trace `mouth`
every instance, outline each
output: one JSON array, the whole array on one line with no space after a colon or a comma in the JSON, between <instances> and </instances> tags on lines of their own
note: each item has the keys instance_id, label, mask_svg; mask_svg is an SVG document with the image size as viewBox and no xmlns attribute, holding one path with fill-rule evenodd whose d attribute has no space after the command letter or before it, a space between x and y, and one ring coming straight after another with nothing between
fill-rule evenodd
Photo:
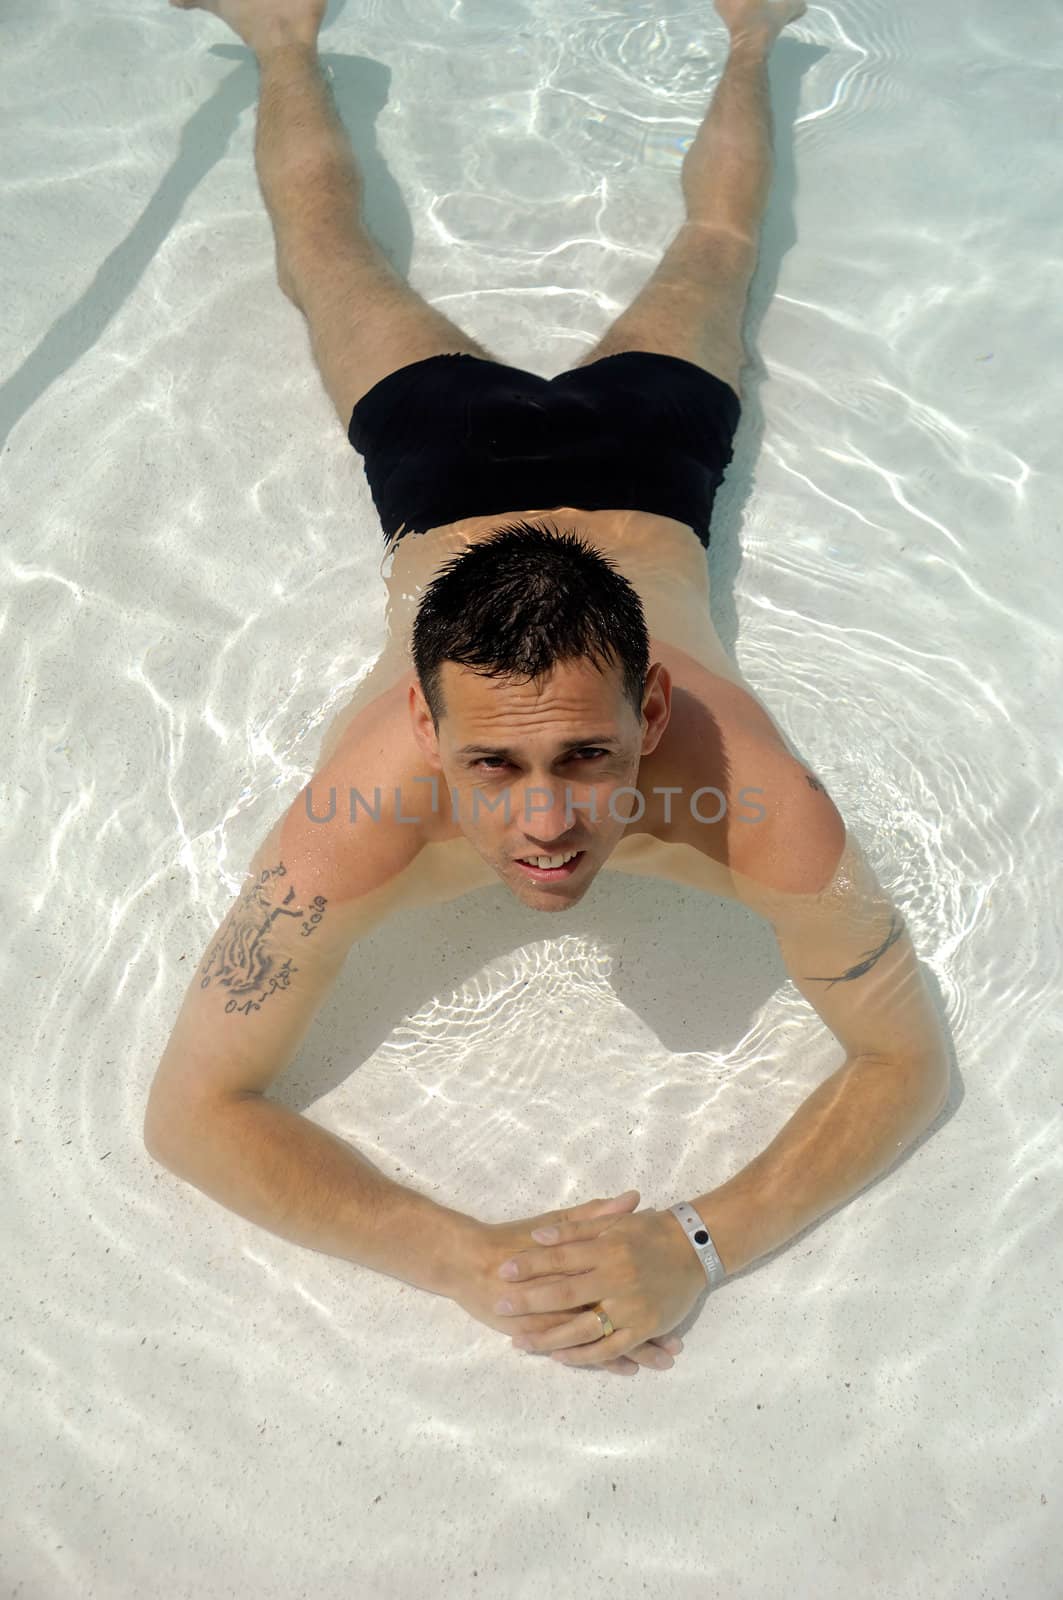
<instances>
[{"instance_id":1,"label":"mouth","mask_svg":"<svg viewBox=\"0 0 1063 1600\"><path fill-rule=\"evenodd\" d=\"M555 860L557 857L540 857L529 860L517 859L515 863L524 874L534 881L543 882L556 882L572 876L579 869L586 852L581 850L572 854L570 859L564 860L561 865L542 867L535 864L536 860Z\"/></svg>"}]
</instances>

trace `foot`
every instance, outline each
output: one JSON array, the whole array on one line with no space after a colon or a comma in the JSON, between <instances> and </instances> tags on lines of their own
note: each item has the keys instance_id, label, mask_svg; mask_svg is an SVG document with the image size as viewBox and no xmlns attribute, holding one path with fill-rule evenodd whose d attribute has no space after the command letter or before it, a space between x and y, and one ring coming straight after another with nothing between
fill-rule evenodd
<instances>
[{"instance_id":1,"label":"foot","mask_svg":"<svg viewBox=\"0 0 1063 1600\"><path fill-rule=\"evenodd\" d=\"M257 53L263 48L288 43L315 44L325 13L327 0L168 0L177 9L201 9L215 15L230 26L251 50Z\"/></svg>"},{"instance_id":2,"label":"foot","mask_svg":"<svg viewBox=\"0 0 1063 1600\"><path fill-rule=\"evenodd\" d=\"M715 8L729 29L733 45L743 38L751 38L768 48L787 24L805 14L807 8L802 0L715 0Z\"/></svg>"}]
</instances>

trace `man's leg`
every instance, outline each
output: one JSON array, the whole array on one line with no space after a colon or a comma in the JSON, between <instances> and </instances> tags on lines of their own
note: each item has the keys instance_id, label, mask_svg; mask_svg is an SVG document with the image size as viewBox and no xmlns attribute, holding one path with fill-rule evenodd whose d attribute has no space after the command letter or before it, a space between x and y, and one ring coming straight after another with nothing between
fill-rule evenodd
<instances>
[{"instance_id":1,"label":"man's leg","mask_svg":"<svg viewBox=\"0 0 1063 1600\"><path fill-rule=\"evenodd\" d=\"M635 350L669 354L697 363L739 392L739 374L746 357L741 333L748 289L756 266L760 229L772 178L772 120L766 60L781 28L806 10L800 0L767 6L756 0L717 0L717 8L728 22L731 34L729 57L705 117L683 160L681 179L687 217L643 290L578 365L583 366L608 355Z\"/></svg>"},{"instance_id":2,"label":"man's leg","mask_svg":"<svg viewBox=\"0 0 1063 1600\"><path fill-rule=\"evenodd\" d=\"M325 0L170 0L181 9L204 9L230 24L257 57L260 80L255 146L256 171L274 234L278 280L283 291L307 317L313 354L345 430L356 402L382 378L407 364L442 353L465 353L492 360L490 353L427 303L403 281L364 226L361 216L363 186L361 173L317 56L317 35L325 10Z\"/></svg>"}]
</instances>

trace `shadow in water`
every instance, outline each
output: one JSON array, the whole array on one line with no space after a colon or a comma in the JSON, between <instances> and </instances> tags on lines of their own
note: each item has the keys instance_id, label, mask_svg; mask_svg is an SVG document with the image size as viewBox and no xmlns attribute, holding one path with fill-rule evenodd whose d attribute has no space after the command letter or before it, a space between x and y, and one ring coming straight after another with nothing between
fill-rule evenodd
<instances>
[{"instance_id":1,"label":"shadow in water","mask_svg":"<svg viewBox=\"0 0 1063 1600\"><path fill-rule=\"evenodd\" d=\"M182 131L175 157L130 232L101 262L88 286L54 321L36 345L0 385L0 450L4 449L12 431L43 394L58 385L96 343L133 292L182 213L186 202L225 153L244 115L257 104L258 70L251 53L239 45L218 45L209 53L236 62L236 68L192 115ZM412 256L413 230L398 187L376 150L374 123L388 96L391 70L370 60L322 53L321 60L332 71L334 91L366 178L364 217L396 268L405 276Z\"/></svg>"}]
</instances>

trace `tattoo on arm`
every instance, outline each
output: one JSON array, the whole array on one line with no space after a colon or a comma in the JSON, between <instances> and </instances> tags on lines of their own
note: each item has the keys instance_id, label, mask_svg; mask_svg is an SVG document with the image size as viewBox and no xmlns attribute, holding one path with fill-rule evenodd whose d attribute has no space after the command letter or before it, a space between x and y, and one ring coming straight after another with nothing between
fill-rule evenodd
<instances>
[{"instance_id":1,"label":"tattoo on arm","mask_svg":"<svg viewBox=\"0 0 1063 1600\"><path fill-rule=\"evenodd\" d=\"M824 981L830 986L838 982L853 980L865 974L879 959L901 936L904 931L904 922L902 917L894 913L891 917L890 929L884 942L876 949L866 955L860 962L836 977L809 975L807 981Z\"/></svg>"},{"instance_id":2,"label":"tattoo on arm","mask_svg":"<svg viewBox=\"0 0 1063 1600\"><path fill-rule=\"evenodd\" d=\"M260 1010L264 1000L280 989L288 988L292 977L299 970L288 957L282 961L271 947L271 932L279 918L300 919L299 936L309 937L321 923L327 903L326 897L316 896L308 903L301 902L292 884L285 885L287 870L282 862L275 867L262 869L255 882L245 887L206 955L201 968L201 990L213 985L229 991L224 1013L248 1014Z\"/></svg>"},{"instance_id":3,"label":"tattoo on arm","mask_svg":"<svg viewBox=\"0 0 1063 1600\"><path fill-rule=\"evenodd\" d=\"M805 777L812 789L818 792L825 792L824 787L814 776L806 772Z\"/></svg>"}]
</instances>

